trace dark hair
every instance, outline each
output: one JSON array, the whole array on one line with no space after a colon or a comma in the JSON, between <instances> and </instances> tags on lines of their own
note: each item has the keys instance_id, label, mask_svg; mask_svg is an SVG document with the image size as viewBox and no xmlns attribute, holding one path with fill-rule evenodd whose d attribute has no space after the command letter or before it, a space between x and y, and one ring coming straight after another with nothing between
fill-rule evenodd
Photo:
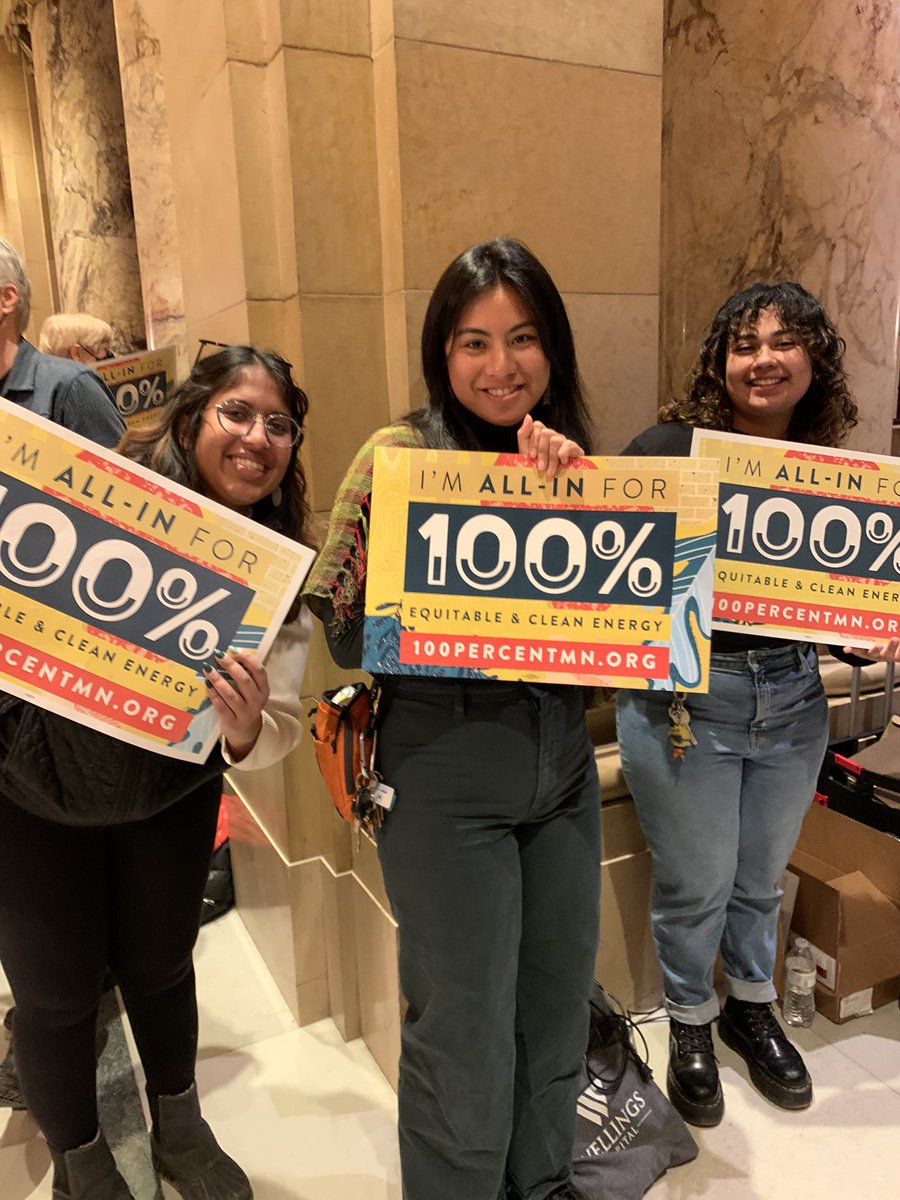
<instances>
[{"instance_id":1,"label":"dark hair","mask_svg":"<svg viewBox=\"0 0 900 1200\"><path fill-rule=\"evenodd\" d=\"M679 420L702 428L733 430L733 409L725 385L725 366L729 346L740 332L757 326L761 311L772 309L785 327L800 335L812 363L812 381L807 391L794 410L788 432L788 439L826 446L837 446L858 421L858 410L848 388L843 359L845 341L840 338L818 299L794 281L771 284L756 283L732 295L715 315L692 371L685 396L664 405L659 412L661 421Z\"/></svg>"},{"instance_id":2,"label":"dark hair","mask_svg":"<svg viewBox=\"0 0 900 1200\"><path fill-rule=\"evenodd\" d=\"M160 409L158 417L152 424L126 432L118 448L119 453L168 478L202 494L203 488L193 452L206 406L211 397L234 384L246 369L257 366L266 371L277 387L291 415L303 426L308 409L308 398L292 379L290 365L276 353L245 345L232 345L195 363L190 374ZM311 545L311 515L306 494L306 480L299 452L302 439L292 448L289 464L279 489L281 494L276 503L271 494L252 507L251 518L288 537Z\"/></svg>"},{"instance_id":3,"label":"dark hair","mask_svg":"<svg viewBox=\"0 0 900 1200\"><path fill-rule=\"evenodd\" d=\"M436 284L425 315L421 341L422 369L428 392L428 405L406 418L423 433L429 447L477 450L480 446L468 412L455 396L449 382L446 344L455 332L465 308L483 294L501 285L514 292L534 322L544 352L551 366L549 386L534 414L547 425L578 442L590 454L592 433L576 358L573 335L564 303L547 270L523 243L510 237L502 237L468 248L447 267Z\"/></svg>"}]
</instances>

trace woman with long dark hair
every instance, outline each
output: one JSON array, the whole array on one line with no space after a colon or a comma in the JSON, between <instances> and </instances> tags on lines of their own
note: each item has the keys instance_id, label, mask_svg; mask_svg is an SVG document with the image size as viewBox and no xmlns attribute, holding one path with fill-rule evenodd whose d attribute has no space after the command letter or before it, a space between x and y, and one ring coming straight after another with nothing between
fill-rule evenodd
<instances>
[{"instance_id":1,"label":"woman with long dark hair","mask_svg":"<svg viewBox=\"0 0 900 1200\"><path fill-rule=\"evenodd\" d=\"M163 757L6 696L0 698L0 957L14 993L16 1059L27 1105L48 1141L54 1162L53 1200L125 1200L131 1194L98 1127L94 1045L96 1017L104 980L110 971L119 987L146 1077L154 1165L186 1200L250 1200L253 1191L243 1170L222 1151L200 1113L196 1087L197 1007L192 959L221 796L223 773L230 764L250 769L277 762L300 736L299 691L312 621L296 599L264 665L250 651L220 651L202 668L207 695L221 727L221 742L203 765ZM286 536L309 542L309 517L304 476L298 455L308 403L280 356L247 346L232 346L199 362L148 429L126 434L119 450L135 461Z\"/></svg>"},{"instance_id":2,"label":"woman with long dark hair","mask_svg":"<svg viewBox=\"0 0 900 1200\"><path fill-rule=\"evenodd\" d=\"M579 688L502 681L384 676L376 767L398 797L378 834L378 850L390 903L399 926L401 990L409 1005L403 1025L399 1096L399 1131L405 1200L495 1200L502 1196L533 1200L566 1196L598 928L599 854L599 786ZM378 445L520 453L533 458L535 470L555 474L591 447L589 426L566 309L547 271L520 241L503 238L473 246L453 261L436 283L421 334L428 405L371 437L355 459L337 495L327 541L304 592L311 608L323 619L334 657L345 668L360 665L373 452Z\"/></svg>"}]
</instances>

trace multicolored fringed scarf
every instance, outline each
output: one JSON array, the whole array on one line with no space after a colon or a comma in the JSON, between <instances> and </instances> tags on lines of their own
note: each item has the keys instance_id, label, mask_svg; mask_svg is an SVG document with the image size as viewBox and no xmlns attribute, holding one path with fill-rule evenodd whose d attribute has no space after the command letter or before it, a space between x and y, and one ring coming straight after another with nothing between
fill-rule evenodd
<instances>
[{"instance_id":1,"label":"multicolored fringed scarf","mask_svg":"<svg viewBox=\"0 0 900 1200\"><path fill-rule=\"evenodd\" d=\"M365 581L368 533L368 520L375 446L419 448L425 445L421 434L409 425L401 422L376 431L357 453L340 486L332 510L326 541L304 585L304 596L318 596L329 600L333 606L334 623L338 628L345 625L362 603Z\"/></svg>"}]
</instances>

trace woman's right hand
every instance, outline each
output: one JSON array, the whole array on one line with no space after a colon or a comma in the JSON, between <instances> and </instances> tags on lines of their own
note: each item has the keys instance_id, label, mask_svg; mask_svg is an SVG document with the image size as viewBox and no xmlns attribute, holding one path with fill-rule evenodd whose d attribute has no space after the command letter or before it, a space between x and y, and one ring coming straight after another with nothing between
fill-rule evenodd
<instances>
[{"instance_id":1,"label":"woman's right hand","mask_svg":"<svg viewBox=\"0 0 900 1200\"><path fill-rule=\"evenodd\" d=\"M548 477L553 477L559 469L564 469L572 459L584 456L584 450L574 441L533 419L531 415L527 414L517 432L518 446L519 453L535 460L538 471L546 473Z\"/></svg>"},{"instance_id":2,"label":"woman's right hand","mask_svg":"<svg viewBox=\"0 0 900 1200\"><path fill-rule=\"evenodd\" d=\"M868 659L873 662L886 662L897 663L900 659L900 639L892 638L886 643L877 643L866 647L860 646L843 646L844 652Z\"/></svg>"}]
</instances>

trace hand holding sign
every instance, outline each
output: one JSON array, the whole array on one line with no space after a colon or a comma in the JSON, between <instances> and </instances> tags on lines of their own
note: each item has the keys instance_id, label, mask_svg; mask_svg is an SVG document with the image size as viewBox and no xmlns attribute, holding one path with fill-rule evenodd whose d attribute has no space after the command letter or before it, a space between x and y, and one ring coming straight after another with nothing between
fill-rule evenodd
<instances>
[{"instance_id":1,"label":"hand holding sign","mask_svg":"<svg viewBox=\"0 0 900 1200\"><path fill-rule=\"evenodd\" d=\"M560 468L565 468L573 458L578 458L584 455L584 450L575 442L532 418L531 414L527 414L517 432L519 453L535 460L538 470L546 473L549 478L554 477Z\"/></svg>"},{"instance_id":2,"label":"hand holding sign","mask_svg":"<svg viewBox=\"0 0 900 1200\"><path fill-rule=\"evenodd\" d=\"M213 664L204 664L207 695L220 720L220 726L232 758L236 763L243 759L256 742L262 722L262 712L269 695L269 686L266 672L256 655L248 651L233 650L228 652L216 651Z\"/></svg>"},{"instance_id":3,"label":"hand holding sign","mask_svg":"<svg viewBox=\"0 0 900 1200\"><path fill-rule=\"evenodd\" d=\"M867 646L843 646L844 652L868 659L873 662L880 662L893 663L900 662L900 638L891 638L886 643Z\"/></svg>"},{"instance_id":4,"label":"hand holding sign","mask_svg":"<svg viewBox=\"0 0 900 1200\"><path fill-rule=\"evenodd\" d=\"M577 444L525 421L519 443L566 470L552 477L516 455L376 448L366 592L365 668L375 673L413 674L703 690L706 682L712 555L715 543L716 477L710 466L679 459L582 458Z\"/></svg>"}]
</instances>

